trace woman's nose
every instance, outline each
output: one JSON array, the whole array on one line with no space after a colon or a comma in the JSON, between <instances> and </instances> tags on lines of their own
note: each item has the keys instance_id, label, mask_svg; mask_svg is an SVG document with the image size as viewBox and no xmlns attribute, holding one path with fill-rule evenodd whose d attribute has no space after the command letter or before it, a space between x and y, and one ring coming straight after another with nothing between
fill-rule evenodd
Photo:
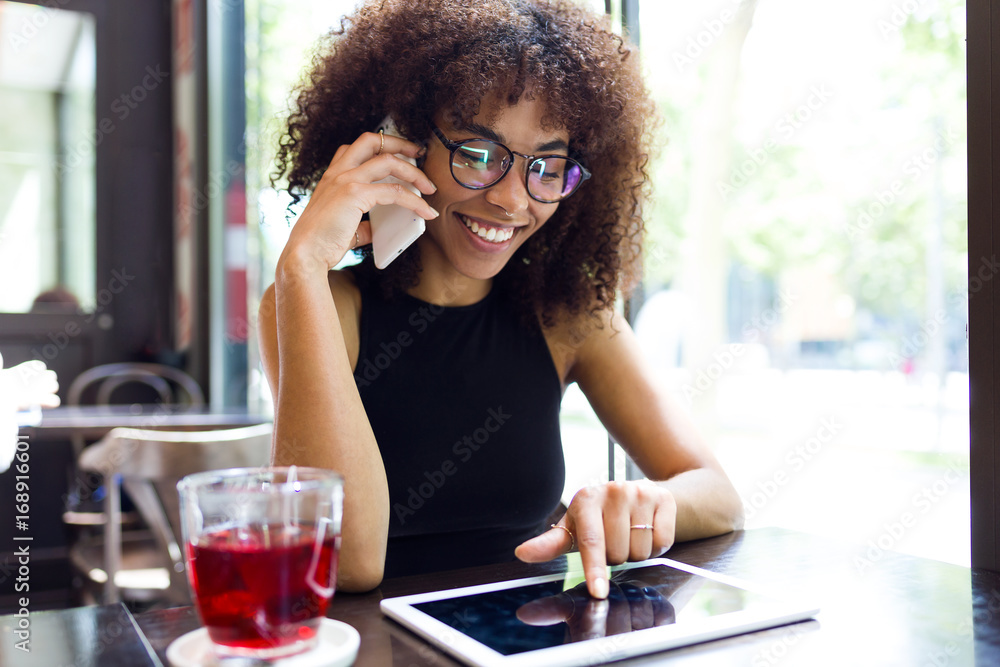
<instances>
[{"instance_id":1,"label":"woman's nose","mask_svg":"<svg viewBox=\"0 0 1000 667\"><path fill-rule=\"evenodd\" d=\"M503 209L511 217L526 210L530 202L530 197L526 189L524 159L518 156L508 173L497 183L487 190L487 201Z\"/></svg>"}]
</instances>

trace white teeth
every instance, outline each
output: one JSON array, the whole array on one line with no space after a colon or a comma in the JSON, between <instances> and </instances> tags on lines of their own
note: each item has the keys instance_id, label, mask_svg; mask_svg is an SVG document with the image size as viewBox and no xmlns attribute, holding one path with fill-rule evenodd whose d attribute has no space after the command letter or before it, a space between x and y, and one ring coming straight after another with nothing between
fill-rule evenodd
<instances>
[{"instance_id":1,"label":"white teeth","mask_svg":"<svg viewBox=\"0 0 1000 667\"><path fill-rule=\"evenodd\" d=\"M460 216L463 222L470 230L481 238L488 241L496 243L502 243L512 238L514 232L514 228L501 228L481 226L476 222L464 216Z\"/></svg>"}]
</instances>

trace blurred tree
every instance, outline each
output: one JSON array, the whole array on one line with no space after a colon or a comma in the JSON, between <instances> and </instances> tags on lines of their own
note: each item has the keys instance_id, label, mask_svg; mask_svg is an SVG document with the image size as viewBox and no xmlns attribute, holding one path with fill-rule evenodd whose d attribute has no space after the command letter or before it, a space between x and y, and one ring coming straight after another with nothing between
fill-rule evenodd
<instances>
[{"instance_id":1,"label":"blurred tree","mask_svg":"<svg viewBox=\"0 0 1000 667\"><path fill-rule=\"evenodd\" d=\"M877 23L882 36L896 47L894 57L872 64L880 70L879 98L870 106L857 107L843 122L855 135L843 137L839 150L816 153L813 137L793 137L793 143L777 145L751 177L753 186L728 191L729 214L726 235L732 257L762 273L773 275L787 268L821 261L833 266L859 309L867 309L878 319L892 319L912 325L957 302L940 296L962 289L965 281L966 228L964 3L959 0L939 0L922 3L917 11L904 17L897 12ZM739 145L735 154L752 156L758 145ZM872 118L870 108L875 107L879 118Z\"/></svg>"},{"instance_id":2,"label":"blurred tree","mask_svg":"<svg viewBox=\"0 0 1000 667\"><path fill-rule=\"evenodd\" d=\"M860 51L861 62L813 48L808 36L824 30L824 8L786 3L763 6L771 13L757 17L753 3L714 2L678 31L680 36L642 45L652 87L665 121L666 148L652 168L656 195L648 210L647 284L652 288L687 281L697 299L707 298L703 318L722 311L711 286L701 285L713 272L722 277L731 261L780 284L784 277L804 269L832 277L842 293L837 306L854 313L858 337L900 342L943 309L956 332L964 321L963 291L966 271L966 208L964 3L959 0L925 0L908 14L899 3L879 0L841 26L837 41ZM666 27L668 20L685 21L685 10L678 2L642 12ZM719 35L702 40L714 21L739 7L746 21L728 19ZM749 22L758 19L768 29L758 37L750 62L742 43L756 38ZM726 84L725 69L740 73Z\"/></svg>"}]
</instances>

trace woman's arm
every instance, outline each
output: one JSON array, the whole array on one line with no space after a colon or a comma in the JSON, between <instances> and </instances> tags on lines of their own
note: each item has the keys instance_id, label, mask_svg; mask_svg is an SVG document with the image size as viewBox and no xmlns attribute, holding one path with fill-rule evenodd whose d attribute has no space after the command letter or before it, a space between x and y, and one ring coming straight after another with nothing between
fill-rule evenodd
<instances>
[{"instance_id":1,"label":"woman's arm","mask_svg":"<svg viewBox=\"0 0 1000 667\"><path fill-rule=\"evenodd\" d=\"M355 384L348 340L357 345L357 318L350 305L351 288L345 287L345 278L329 272L357 242L370 242L370 227L360 219L374 204L402 204L427 219L437 215L423 200L400 186L373 183L391 174L415 184L424 194L434 192L434 186L421 171L391 154L396 152L416 157L420 146L386 135L382 154L383 138L368 133L351 145L339 148L294 227L277 265L274 285L262 300L258 322L262 362L275 400L275 425L272 453L272 464L314 466L337 470L346 481L338 578L338 588L350 591L370 590L379 584L383 576L389 517L388 489L380 452Z\"/></svg>"},{"instance_id":2,"label":"woman's arm","mask_svg":"<svg viewBox=\"0 0 1000 667\"><path fill-rule=\"evenodd\" d=\"M577 381L609 433L622 445L652 482L616 482L579 491L561 523L575 534L592 594L602 598L606 587L605 564L644 559L668 549L677 540L687 540L721 534L742 527L743 516L742 503L732 484L684 411L657 384L643 361L639 345L627 322L618 314L607 314L601 326L592 325L568 361L567 381ZM563 530L553 529L519 547L518 556L530 560L546 560L570 548L570 536ZM652 531L630 528L641 523L654 526Z\"/></svg>"},{"instance_id":3,"label":"woman's arm","mask_svg":"<svg viewBox=\"0 0 1000 667\"><path fill-rule=\"evenodd\" d=\"M741 527L743 519L742 502L724 471L687 414L672 396L661 389L644 359L638 342L631 328L622 316L615 314L610 325L594 332L583 347L571 372L609 433L629 454L649 479L661 482L661 486L671 491L677 503L676 540L683 541L722 534Z\"/></svg>"},{"instance_id":4,"label":"woman's arm","mask_svg":"<svg viewBox=\"0 0 1000 667\"><path fill-rule=\"evenodd\" d=\"M380 584L385 555L389 515L388 489L380 454L356 387L336 305L324 275L321 282L308 272L298 275L286 266L262 300L258 322L262 362L275 398L275 426L272 453L272 465L306 465L336 470L343 476L345 487L341 553L338 568L338 588L349 591L369 590Z\"/></svg>"}]
</instances>

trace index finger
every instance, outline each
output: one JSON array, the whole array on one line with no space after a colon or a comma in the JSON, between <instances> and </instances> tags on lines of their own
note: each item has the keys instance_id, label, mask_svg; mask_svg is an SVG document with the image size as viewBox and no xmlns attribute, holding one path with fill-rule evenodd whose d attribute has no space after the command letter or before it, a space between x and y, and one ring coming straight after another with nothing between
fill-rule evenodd
<instances>
[{"instance_id":1,"label":"index finger","mask_svg":"<svg viewBox=\"0 0 1000 667\"><path fill-rule=\"evenodd\" d=\"M418 144L403 138L388 133L370 132L363 135L364 145L371 149L371 158L384 153L393 154L401 154L411 158L416 159L423 148Z\"/></svg>"},{"instance_id":2,"label":"index finger","mask_svg":"<svg viewBox=\"0 0 1000 667\"><path fill-rule=\"evenodd\" d=\"M609 588L607 573L606 544L605 540L603 514L601 506L587 504L578 510L573 518L576 538L588 590L593 598L604 599L608 596Z\"/></svg>"},{"instance_id":3,"label":"index finger","mask_svg":"<svg viewBox=\"0 0 1000 667\"><path fill-rule=\"evenodd\" d=\"M383 153L392 154L400 154L415 160L419 157L424 148L420 145L402 138L387 134L381 135L376 132L365 132L355 142L339 146L328 164L328 169L333 167L336 163L343 159L349 159L348 167L355 167L370 159Z\"/></svg>"}]
</instances>

